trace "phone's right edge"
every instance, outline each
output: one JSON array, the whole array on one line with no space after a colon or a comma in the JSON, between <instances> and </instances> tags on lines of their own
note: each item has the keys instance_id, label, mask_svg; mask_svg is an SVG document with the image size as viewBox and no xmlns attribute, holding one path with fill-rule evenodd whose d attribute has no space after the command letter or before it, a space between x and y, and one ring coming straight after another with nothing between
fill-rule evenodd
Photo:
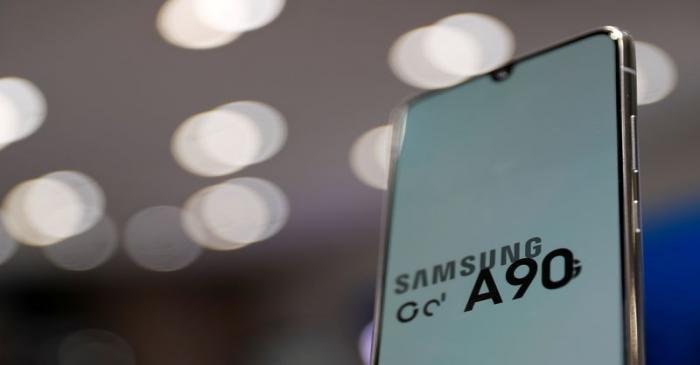
<instances>
[{"instance_id":1,"label":"phone's right edge","mask_svg":"<svg viewBox=\"0 0 700 365\"><path fill-rule=\"evenodd\" d=\"M620 185L621 221L622 238L623 296L625 327L625 362L629 365L645 365L643 294L643 278L641 232L640 194L639 183L639 164L637 142L637 115L635 51L632 39L627 33L615 27L606 27L605 29L616 44L617 52L618 117Z\"/></svg>"}]
</instances>

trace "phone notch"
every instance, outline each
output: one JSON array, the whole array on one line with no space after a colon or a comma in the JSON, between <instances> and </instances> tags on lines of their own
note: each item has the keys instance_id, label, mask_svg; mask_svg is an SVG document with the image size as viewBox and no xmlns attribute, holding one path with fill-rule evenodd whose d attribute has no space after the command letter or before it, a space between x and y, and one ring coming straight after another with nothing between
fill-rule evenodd
<instances>
[{"instance_id":1,"label":"phone notch","mask_svg":"<svg viewBox=\"0 0 700 365\"><path fill-rule=\"evenodd\" d=\"M495 70L489 73L491 77L494 81L499 82L503 81L509 78L513 72L513 68L514 64L510 63Z\"/></svg>"}]
</instances>

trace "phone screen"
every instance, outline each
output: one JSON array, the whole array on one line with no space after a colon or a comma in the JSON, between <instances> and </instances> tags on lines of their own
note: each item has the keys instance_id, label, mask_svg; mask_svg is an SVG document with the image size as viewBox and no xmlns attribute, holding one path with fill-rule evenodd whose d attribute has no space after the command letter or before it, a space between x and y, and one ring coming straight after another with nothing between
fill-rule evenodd
<instances>
[{"instance_id":1,"label":"phone screen","mask_svg":"<svg viewBox=\"0 0 700 365\"><path fill-rule=\"evenodd\" d=\"M399 157L395 164L385 257L383 295L375 361L382 365L435 364L587 364L622 364L624 360L624 337L619 138L616 42L607 34L598 33L516 62L507 78L499 81L486 75L457 86L416 99L407 106Z\"/></svg>"}]
</instances>

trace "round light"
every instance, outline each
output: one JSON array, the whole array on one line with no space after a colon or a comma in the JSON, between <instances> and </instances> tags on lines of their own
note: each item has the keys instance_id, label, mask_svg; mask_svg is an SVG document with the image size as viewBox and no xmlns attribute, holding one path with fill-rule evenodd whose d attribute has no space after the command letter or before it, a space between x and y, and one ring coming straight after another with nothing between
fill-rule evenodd
<instances>
[{"instance_id":1,"label":"round light","mask_svg":"<svg viewBox=\"0 0 700 365\"><path fill-rule=\"evenodd\" d=\"M219 176L233 173L249 165L264 161L279 151L286 139L286 123L283 116L271 106L259 102L249 101L228 103L210 111L198 114L188 119L178 128L173 136L171 150L177 162L185 169L192 173L203 176Z\"/></svg>"},{"instance_id":2,"label":"round light","mask_svg":"<svg viewBox=\"0 0 700 365\"><path fill-rule=\"evenodd\" d=\"M191 214L184 216L183 224L187 232L195 241L208 248L216 250L230 250L239 248L249 244L267 239L277 233L286 223L289 209L287 200L283 192L275 185L268 181L256 178L238 178L206 188L196 193L186 202L185 210Z\"/></svg>"},{"instance_id":3,"label":"round light","mask_svg":"<svg viewBox=\"0 0 700 365\"><path fill-rule=\"evenodd\" d=\"M15 253L17 251L18 245L14 239L10 236L6 230L4 225L0 219L0 265L1 265L8 261Z\"/></svg>"},{"instance_id":4,"label":"round light","mask_svg":"<svg viewBox=\"0 0 700 365\"><path fill-rule=\"evenodd\" d=\"M116 334L101 330L91 329L76 332L69 335L61 342L58 351L58 364L63 365L99 364L106 365L135 365L135 359L134 353L130 345L124 340Z\"/></svg>"},{"instance_id":5,"label":"round light","mask_svg":"<svg viewBox=\"0 0 700 365\"><path fill-rule=\"evenodd\" d=\"M350 157L350 164L355 174L361 181L370 186L379 189L386 189L388 184L389 171L392 128L390 125L384 125L370 130L361 135L352 147Z\"/></svg>"},{"instance_id":6,"label":"round light","mask_svg":"<svg viewBox=\"0 0 700 365\"><path fill-rule=\"evenodd\" d=\"M5 78L0 78L0 145L4 146L8 144L25 138L34 132L42 125L46 115L46 101L42 93L34 84L27 80L14 77L9 77Z\"/></svg>"},{"instance_id":7,"label":"round light","mask_svg":"<svg viewBox=\"0 0 700 365\"><path fill-rule=\"evenodd\" d=\"M147 269L155 271L175 271L186 267L196 260L201 253L201 248L190 240L183 230L181 222L187 213L183 212L179 208L170 206L157 206L142 210L130 218L127 224L125 234L125 244L128 255L139 265Z\"/></svg>"},{"instance_id":8,"label":"round light","mask_svg":"<svg viewBox=\"0 0 700 365\"><path fill-rule=\"evenodd\" d=\"M450 86L458 83L464 80L464 76L457 75L441 69L433 62L429 56L426 46L431 35L434 31L434 27L423 27L411 31L401 36L392 46L389 53L389 64L392 70L399 79L408 84L417 88L430 89L440 88Z\"/></svg>"},{"instance_id":9,"label":"round light","mask_svg":"<svg viewBox=\"0 0 700 365\"><path fill-rule=\"evenodd\" d=\"M34 181L30 180L21 183L14 187L6 196L3 201L2 212L4 222L8 232L14 238L29 245L46 246L61 240L60 239L48 237L39 234L32 226L28 224L24 210L24 203L27 191Z\"/></svg>"},{"instance_id":10,"label":"round light","mask_svg":"<svg viewBox=\"0 0 700 365\"><path fill-rule=\"evenodd\" d=\"M117 234L114 222L109 217L104 217L99 223L85 233L71 237L48 247L44 248L44 253L49 260L58 267L68 270L77 271L83 271L95 268L107 261L115 252L117 245Z\"/></svg>"},{"instance_id":11,"label":"round light","mask_svg":"<svg viewBox=\"0 0 700 365\"><path fill-rule=\"evenodd\" d=\"M287 131L286 121L284 117L278 110L267 104L255 101L240 101L229 103L218 107L217 110L233 113L254 126L258 135L260 136L260 141L254 155L250 159L241 161L238 163L249 164L259 163L268 159L277 153L282 147L286 141ZM239 162L235 160L231 162Z\"/></svg>"},{"instance_id":12,"label":"round light","mask_svg":"<svg viewBox=\"0 0 700 365\"><path fill-rule=\"evenodd\" d=\"M70 189L70 193L77 197L78 205L80 208L80 218L74 228L61 237L68 237L85 232L96 224L103 218L105 207L105 200L104 193L100 187L93 179L86 175L75 171L58 171L43 176L40 180L47 180L62 184Z\"/></svg>"},{"instance_id":13,"label":"round light","mask_svg":"<svg viewBox=\"0 0 700 365\"><path fill-rule=\"evenodd\" d=\"M177 163L183 168L191 173L202 176L218 176L230 174L243 168L245 166L235 165L228 165L215 159L214 157L210 156L202 146L212 136L201 136L202 126L207 124L212 119L221 116L223 112L215 113L211 112L194 115L180 125L173 136L171 144L171 151ZM240 128L243 129L242 133L249 132L249 129ZM248 143L253 144L257 138L256 138Z\"/></svg>"},{"instance_id":14,"label":"round light","mask_svg":"<svg viewBox=\"0 0 700 365\"><path fill-rule=\"evenodd\" d=\"M443 70L463 76L472 76L493 70L509 61L514 53L515 44L513 35L509 28L501 21L491 16L477 13L463 13L453 15L439 20L435 25L440 31L432 32L427 45L430 59Z\"/></svg>"},{"instance_id":15,"label":"round light","mask_svg":"<svg viewBox=\"0 0 700 365\"><path fill-rule=\"evenodd\" d=\"M82 208L79 196L72 190L70 186L54 179L46 178L41 178L35 180L28 188L24 201L24 208L28 224L32 226L41 233L47 236L61 239L68 237L72 234L79 232L79 227L82 216Z\"/></svg>"},{"instance_id":16,"label":"round light","mask_svg":"<svg viewBox=\"0 0 700 365\"><path fill-rule=\"evenodd\" d=\"M514 50L514 42L512 34L508 27L497 19L487 15L475 13L465 13L450 16L440 20L433 25L416 29L403 35L395 42L390 51L389 62L394 73L405 83L419 88L430 89L440 88L454 85L468 78L491 70L505 63L512 57Z\"/></svg>"},{"instance_id":17,"label":"round light","mask_svg":"<svg viewBox=\"0 0 700 365\"><path fill-rule=\"evenodd\" d=\"M196 11L198 0L169 0L164 3L159 12L157 20L157 28L162 37L170 43L176 46L189 49L207 49L219 47L227 44L233 41L239 37L241 33L221 30L206 23L196 15Z\"/></svg>"},{"instance_id":18,"label":"round light","mask_svg":"<svg viewBox=\"0 0 700 365\"><path fill-rule=\"evenodd\" d=\"M58 171L35 179L23 182L11 190L3 202L3 213L8 230L13 237L29 245L44 246L50 245L70 237L83 233L95 225L103 216L105 203L103 191L96 182L89 177L81 173L73 171Z\"/></svg>"},{"instance_id":19,"label":"round light","mask_svg":"<svg viewBox=\"0 0 700 365\"><path fill-rule=\"evenodd\" d=\"M253 30L265 26L274 20L281 12L285 4L285 0L197 0L195 3L195 14L202 22L215 29L227 32L243 32Z\"/></svg>"},{"instance_id":20,"label":"round light","mask_svg":"<svg viewBox=\"0 0 700 365\"><path fill-rule=\"evenodd\" d=\"M677 68L672 58L662 49L652 44L639 41L635 43L636 56L638 104L648 104L656 102L664 98L670 94L675 87L677 80Z\"/></svg>"},{"instance_id":21,"label":"round light","mask_svg":"<svg viewBox=\"0 0 700 365\"><path fill-rule=\"evenodd\" d=\"M373 322L366 325L361 333L359 338L358 345L360 356L362 360L365 365L369 365L371 360L371 356L373 339L373 333L374 327Z\"/></svg>"},{"instance_id":22,"label":"round light","mask_svg":"<svg viewBox=\"0 0 700 365\"><path fill-rule=\"evenodd\" d=\"M481 46L476 37L460 28L450 26L436 25L429 27L423 45L426 57L430 64L443 72L465 78L480 73L485 55Z\"/></svg>"}]
</instances>

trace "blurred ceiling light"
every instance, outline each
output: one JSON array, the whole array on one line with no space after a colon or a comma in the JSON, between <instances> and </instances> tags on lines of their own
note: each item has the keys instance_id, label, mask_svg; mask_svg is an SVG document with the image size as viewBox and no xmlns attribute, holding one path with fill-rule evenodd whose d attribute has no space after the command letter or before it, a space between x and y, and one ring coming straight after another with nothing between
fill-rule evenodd
<instances>
[{"instance_id":1,"label":"blurred ceiling light","mask_svg":"<svg viewBox=\"0 0 700 365\"><path fill-rule=\"evenodd\" d=\"M140 266L153 271L174 271L185 268L196 260L201 253L201 247L191 241L182 228L183 214L188 214L176 207L170 206L157 206L144 209L130 218L127 223L124 237L127 254Z\"/></svg>"},{"instance_id":2,"label":"blurred ceiling light","mask_svg":"<svg viewBox=\"0 0 700 365\"><path fill-rule=\"evenodd\" d=\"M46 116L46 101L43 94L34 84L27 80L14 77L8 77L4 78L0 78L0 144L3 147L8 144L25 138L37 130L42 124Z\"/></svg>"},{"instance_id":3,"label":"blurred ceiling light","mask_svg":"<svg viewBox=\"0 0 700 365\"><path fill-rule=\"evenodd\" d=\"M503 22L492 16L476 13L463 13L449 16L440 20L435 24L438 28L451 30L451 32L441 31L432 33L428 41L429 56L439 67L452 73L464 76L472 76L490 71L508 62L514 54L515 43L513 34Z\"/></svg>"},{"instance_id":4,"label":"blurred ceiling light","mask_svg":"<svg viewBox=\"0 0 700 365\"><path fill-rule=\"evenodd\" d=\"M229 31L224 31L211 26L198 17L196 12L197 4L201 0L168 0L163 5L159 11L156 25L159 32L164 39L170 43L176 46L189 49L207 49L219 47L227 44L233 41L239 37L241 33Z\"/></svg>"},{"instance_id":5,"label":"blurred ceiling light","mask_svg":"<svg viewBox=\"0 0 700 365\"><path fill-rule=\"evenodd\" d=\"M0 265L1 265L8 261L15 253L17 251L18 245L14 239L10 236L1 220L0 221Z\"/></svg>"},{"instance_id":6,"label":"blurred ceiling light","mask_svg":"<svg viewBox=\"0 0 700 365\"><path fill-rule=\"evenodd\" d=\"M222 120L231 119L229 113L221 111L210 111L203 113L197 114L189 118L179 126L172 137L171 146L171 151L177 163L188 172L202 176L219 176L233 173L245 167L237 164L228 165L209 155L203 145L207 144L209 139L214 139L211 135L203 134L206 125L221 124ZM248 124L238 124L233 122L234 127L224 129L223 134L229 129L239 128L237 137L244 139L246 147L255 144L259 139L253 128Z\"/></svg>"},{"instance_id":7,"label":"blurred ceiling light","mask_svg":"<svg viewBox=\"0 0 700 365\"><path fill-rule=\"evenodd\" d=\"M5 223L10 234L18 240L29 245L42 246L50 245L70 237L83 233L95 225L103 217L105 205L104 193L98 184L91 178L79 172L73 171L58 171L43 176L39 178L26 181L13 188L4 199L2 210Z\"/></svg>"},{"instance_id":8,"label":"blurred ceiling light","mask_svg":"<svg viewBox=\"0 0 700 365\"><path fill-rule=\"evenodd\" d=\"M436 24L429 27L424 40L423 49L426 58L432 66L448 74L457 76L462 79L479 73L482 67L484 57L483 48L476 37L460 28Z\"/></svg>"},{"instance_id":9,"label":"blurred ceiling light","mask_svg":"<svg viewBox=\"0 0 700 365\"><path fill-rule=\"evenodd\" d=\"M401 36L393 45L389 54L389 63L395 74L407 84L420 88L431 89L451 86L473 76L493 69L505 63L512 57L514 50L513 35L507 26L497 19L487 15L475 13L465 13L450 16L440 20L433 25L416 29Z\"/></svg>"},{"instance_id":10,"label":"blurred ceiling light","mask_svg":"<svg viewBox=\"0 0 700 365\"><path fill-rule=\"evenodd\" d=\"M194 174L205 176L219 176L233 173L249 165L261 162L271 157L280 150L286 139L286 123L283 115L267 104L253 101L241 101L223 105L210 111L198 114L188 119L176 130L171 143L171 150L177 162L185 169Z\"/></svg>"},{"instance_id":11,"label":"blurred ceiling light","mask_svg":"<svg viewBox=\"0 0 700 365\"><path fill-rule=\"evenodd\" d=\"M391 125L384 125L370 130L361 135L356 141L352 147L350 155L350 164L355 174L361 181L370 186L377 189L386 189L388 184L389 171L392 128Z\"/></svg>"},{"instance_id":12,"label":"blurred ceiling light","mask_svg":"<svg viewBox=\"0 0 700 365\"><path fill-rule=\"evenodd\" d=\"M63 269L75 271L83 271L95 268L107 261L115 252L117 245L117 232L114 222L108 217L104 217L101 221L89 230L79 235L74 236L50 246L44 248L44 253L49 260L58 267Z\"/></svg>"},{"instance_id":13,"label":"blurred ceiling light","mask_svg":"<svg viewBox=\"0 0 700 365\"><path fill-rule=\"evenodd\" d=\"M434 28L430 27L423 27L411 31L401 36L393 45L389 53L389 62L390 66L397 77L407 84L418 88L431 89L446 87L456 84L466 79L459 75L452 74L444 70L439 69L429 58L426 49L427 40Z\"/></svg>"},{"instance_id":14,"label":"blurred ceiling light","mask_svg":"<svg viewBox=\"0 0 700 365\"><path fill-rule=\"evenodd\" d=\"M676 85L677 79L677 68L672 58L662 49L650 43L637 41L635 42L636 56L637 80L638 104L648 104L656 102L664 98L670 94Z\"/></svg>"},{"instance_id":15,"label":"blurred ceiling light","mask_svg":"<svg viewBox=\"0 0 700 365\"><path fill-rule=\"evenodd\" d=\"M277 186L270 182L259 178L238 178L203 189L196 193L186 202L185 209L189 214L183 216L185 229L191 238L205 247L216 250L230 250L240 248L249 244L267 239L277 233L286 223L289 211L288 202L285 195Z\"/></svg>"},{"instance_id":16,"label":"blurred ceiling light","mask_svg":"<svg viewBox=\"0 0 700 365\"><path fill-rule=\"evenodd\" d=\"M286 121L284 117L278 110L267 104L255 101L238 101L222 105L216 109L235 113L242 116L249 121L254 124L261 139L259 148L253 158L248 161L242 161L248 164L258 163L268 159L277 153L285 143L287 135L287 130Z\"/></svg>"},{"instance_id":17,"label":"blurred ceiling light","mask_svg":"<svg viewBox=\"0 0 700 365\"><path fill-rule=\"evenodd\" d=\"M361 359L365 365L369 365L371 360L371 355L373 339L373 334L374 326L373 322L366 325L360 335L358 343L359 350Z\"/></svg>"},{"instance_id":18,"label":"blurred ceiling light","mask_svg":"<svg viewBox=\"0 0 700 365\"><path fill-rule=\"evenodd\" d=\"M194 4L195 6L195 14L202 22L215 29L226 32L245 32L260 28L272 22L281 12L285 4L285 0L196 0Z\"/></svg>"},{"instance_id":19,"label":"blurred ceiling light","mask_svg":"<svg viewBox=\"0 0 700 365\"><path fill-rule=\"evenodd\" d=\"M116 334L102 330L91 329L76 332L69 335L60 343L58 351L58 365L78 365L89 364L112 365L135 365L135 358L133 350L127 342Z\"/></svg>"}]
</instances>

